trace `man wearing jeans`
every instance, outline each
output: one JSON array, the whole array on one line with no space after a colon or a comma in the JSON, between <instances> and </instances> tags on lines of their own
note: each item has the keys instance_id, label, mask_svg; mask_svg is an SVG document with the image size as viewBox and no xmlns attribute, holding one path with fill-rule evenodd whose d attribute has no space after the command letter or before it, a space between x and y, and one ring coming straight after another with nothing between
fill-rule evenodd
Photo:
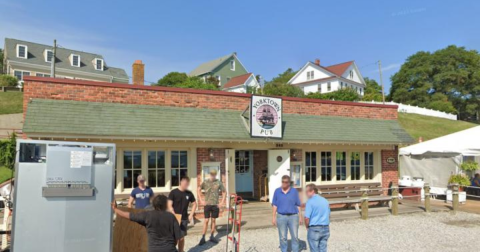
<instances>
[{"instance_id":1,"label":"man wearing jeans","mask_svg":"<svg viewBox=\"0 0 480 252\"><path fill-rule=\"evenodd\" d=\"M330 211L329 202L324 198L318 195L318 190L314 184L310 184L306 186L306 193L308 200L306 204L305 213L305 225L308 231L307 237L310 249L310 251L315 252L327 252L327 242L330 235L329 227L330 221Z\"/></svg>"},{"instance_id":2,"label":"man wearing jeans","mask_svg":"<svg viewBox=\"0 0 480 252\"><path fill-rule=\"evenodd\" d=\"M288 247L287 236L288 231L290 232L292 249L291 252L300 252L299 247L298 232L299 224L302 224L301 211L300 207L301 207L298 191L290 186L291 182L290 178L287 174L282 177L282 186L276 189L274 193L272 202L273 212L273 217L272 222L274 226L277 226L279 234L280 248L282 252L287 252Z\"/></svg>"}]
</instances>

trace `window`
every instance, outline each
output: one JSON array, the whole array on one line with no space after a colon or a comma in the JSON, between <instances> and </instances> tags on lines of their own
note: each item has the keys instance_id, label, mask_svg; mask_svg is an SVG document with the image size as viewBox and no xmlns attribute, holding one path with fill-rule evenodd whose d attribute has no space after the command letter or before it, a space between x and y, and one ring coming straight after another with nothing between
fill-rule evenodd
<instances>
[{"instance_id":1,"label":"window","mask_svg":"<svg viewBox=\"0 0 480 252\"><path fill-rule=\"evenodd\" d=\"M360 93L362 96L363 92L363 88L360 88Z\"/></svg>"},{"instance_id":2,"label":"window","mask_svg":"<svg viewBox=\"0 0 480 252\"><path fill-rule=\"evenodd\" d=\"M316 152L306 152L306 162L305 166L306 182L315 182L317 177L316 174L317 161L316 158Z\"/></svg>"},{"instance_id":3,"label":"window","mask_svg":"<svg viewBox=\"0 0 480 252\"><path fill-rule=\"evenodd\" d=\"M342 83L344 82L339 83L342 85L340 85L343 90L343 88L344 84Z\"/></svg>"},{"instance_id":4,"label":"window","mask_svg":"<svg viewBox=\"0 0 480 252\"><path fill-rule=\"evenodd\" d=\"M28 57L28 47L24 45L17 45L17 56L18 58L22 58L27 59Z\"/></svg>"},{"instance_id":5,"label":"window","mask_svg":"<svg viewBox=\"0 0 480 252\"><path fill-rule=\"evenodd\" d=\"M124 167L123 176L123 182L124 188L134 188L138 186L137 179L137 177L141 174L142 158L142 152L140 151L124 151L124 158L123 163Z\"/></svg>"},{"instance_id":6,"label":"window","mask_svg":"<svg viewBox=\"0 0 480 252\"><path fill-rule=\"evenodd\" d=\"M291 179L294 187L301 187L302 185L301 180L302 182L302 177L301 164L297 163L298 164L292 164L292 166L290 174Z\"/></svg>"},{"instance_id":7,"label":"window","mask_svg":"<svg viewBox=\"0 0 480 252\"><path fill-rule=\"evenodd\" d=\"M217 76L216 77L218 81L218 85L222 84L221 83L221 76L219 75Z\"/></svg>"},{"instance_id":8,"label":"window","mask_svg":"<svg viewBox=\"0 0 480 252\"><path fill-rule=\"evenodd\" d=\"M360 180L360 152L352 152L350 156L350 160L351 176L351 180Z\"/></svg>"},{"instance_id":9,"label":"window","mask_svg":"<svg viewBox=\"0 0 480 252\"><path fill-rule=\"evenodd\" d=\"M225 78L227 79L227 83L228 82L232 79L229 77Z\"/></svg>"},{"instance_id":10,"label":"window","mask_svg":"<svg viewBox=\"0 0 480 252\"><path fill-rule=\"evenodd\" d=\"M353 76L354 74L352 70L351 69L349 73L350 79L353 79Z\"/></svg>"},{"instance_id":11,"label":"window","mask_svg":"<svg viewBox=\"0 0 480 252\"><path fill-rule=\"evenodd\" d=\"M311 79L314 79L314 71L311 71L311 75L310 73L311 76Z\"/></svg>"},{"instance_id":12,"label":"window","mask_svg":"<svg viewBox=\"0 0 480 252\"><path fill-rule=\"evenodd\" d=\"M235 172L240 174L245 173L249 173L250 171L250 152L248 151L236 151L235 154Z\"/></svg>"},{"instance_id":13,"label":"window","mask_svg":"<svg viewBox=\"0 0 480 252\"><path fill-rule=\"evenodd\" d=\"M188 170L188 155L187 151L172 151L171 154L171 180L172 186L179 186L180 179L183 177L187 176Z\"/></svg>"},{"instance_id":14,"label":"window","mask_svg":"<svg viewBox=\"0 0 480 252\"><path fill-rule=\"evenodd\" d=\"M366 152L364 153L365 159L365 180L372 180L374 176L374 156L373 152Z\"/></svg>"},{"instance_id":15,"label":"window","mask_svg":"<svg viewBox=\"0 0 480 252\"><path fill-rule=\"evenodd\" d=\"M53 56L53 51L51 50L46 49L44 54L45 56L45 62L52 62Z\"/></svg>"},{"instance_id":16,"label":"window","mask_svg":"<svg viewBox=\"0 0 480 252\"><path fill-rule=\"evenodd\" d=\"M307 80L310 80L310 72L307 72Z\"/></svg>"},{"instance_id":17,"label":"window","mask_svg":"<svg viewBox=\"0 0 480 252\"><path fill-rule=\"evenodd\" d=\"M308 71L307 74L307 80L311 80L314 79L314 71Z\"/></svg>"},{"instance_id":18,"label":"window","mask_svg":"<svg viewBox=\"0 0 480 252\"><path fill-rule=\"evenodd\" d=\"M231 60L230 63L230 69L233 71L235 71L235 60Z\"/></svg>"},{"instance_id":19,"label":"window","mask_svg":"<svg viewBox=\"0 0 480 252\"><path fill-rule=\"evenodd\" d=\"M104 67L104 63L103 59L95 59L95 68L96 70L100 70L103 71Z\"/></svg>"},{"instance_id":20,"label":"window","mask_svg":"<svg viewBox=\"0 0 480 252\"><path fill-rule=\"evenodd\" d=\"M322 92L321 84L318 84L317 90L319 94L320 93Z\"/></svg>"},{"instance_id":21,"label":"window","mask_svg":"<svg viewBox=\"0 0 480 252\"><path fill-rule=\"evenodd\" d=\"M78 55L72 54L71 57L71 62L72 66L80 67L80 56Z\"/></svg>"},{"instance_id":22,"label":"window","mask_svg":"<svg viewBox=\"0 0 480 252\"><path fill-rule=\"evenodd\" d=\"M165 167L165 151L148 151L148 185L151 187L165 187L166 182Z\"/></svg>"},{"instance_id":23,"label":"window","mask_svg":"<svg viewBox=\"0 0 480 252\"><path fill-rule=\"evenodd\" d=\"M342 181L346 180L346 152L336 152L336 180L338 181Z\"/></svg>"},{"instance_id":24,"label":"window","mask_svg":"<svg viewBox=\"0 0 480 252\"><path fill-rule=\"evenodd\" d=\"M331 82L328 82L327 85L327 91L331 91Z\"/></svg>"},{"instance_id":25,"label":"window","mask_svg":"<svg viewBox=\"0 0 480 252\"><path fill-rule=\"evenodd\" d=\"M216 177L219 181L220 179L220 162L208 162L206 163L202 163L202 170L203 172L202 181L204 181L210 177L209 173L210 173L211 170L215 170L217 171L217 175Z\"/></svg>"},{"instance_id":26,"label":"window","mask_svg":"<svg viewBox=\"0 0 480 252\"><path fill-rule=\"evenodd\" d=\"M19 80L23 80L23 77L26 76L30 76L30 72L24 71L15 70L14 72L14 76Z\"/></svg>"},{"instance_id":27,"label":"window","mask_svg":"<svg viewBox=\"0 0 480 252\"><path fill-rule=\"evenodd\" d=\"M50 74L36 73L36 76L39 77L50 77Z\"/></svg>"},{"instance_id":28,"label":"window","mask_svg":"<svg viewBox=\"0 0 480 252\"><path fill-rule=\"evenodd\" d=\"M330 152L321 152L321 181L331 181L332 179L332 153Z\"/></svg>"}]
</instances>

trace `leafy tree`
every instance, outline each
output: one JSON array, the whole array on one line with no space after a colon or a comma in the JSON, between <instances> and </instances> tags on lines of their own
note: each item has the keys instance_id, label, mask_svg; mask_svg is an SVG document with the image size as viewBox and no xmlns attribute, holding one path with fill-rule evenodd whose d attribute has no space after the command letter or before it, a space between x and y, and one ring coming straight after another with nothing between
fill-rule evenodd
<instances>
[{"instance_id":1,"label":"leafy tree","mask_svg":"<svg viewBox=\"0 0 480 252\"><path fill-rule=\"evenodd\" d=\"M18 81L17 78L9 75L0 75L0 86L7 86L14 87L18 85Z\"/></svg>"},{"instance_id":2,"label":"leafy tree","mask_svg":"<svg viewBox=\"0 0 480 252\"><path fill-rule=\"evenodd\" d=\"M246 93L253 94L260 94L260 89L256 87L252 86L247 86L246 89Z\"/></svg>"},{"instance_id":3,"label":"leafy tree","mask_svg":"<svg viewBox=\"0 0 480 252\"><path fill-rule=\"evenodd\" d=\"M186 73L175 72L171 72L167 74L162 78L157 81L157 86L165 86L172 87L178 84L179 83L183 83L187 81L188 77Z\"/></svg>"},{"instance_id":4,"label":"leafy tree","mask_svg":"<svg viewBox=\"0 0 480 252\"><path fill-rule=\"evenodd\" d=\"M12 133L7 140L0 141L0 165L2 165L12 170L13 170L15 161L16 149L16 134Z\"/></svg>"},{"instance_id":5,"label":"leafy tree","mask_svg":"<svg viewBox=\"0 0 480 252\"><path fill-rule=\"evenodd\" d=\"M263 90L263 94L267 95L278 96L298 97L302 97L305 95L304 94L303 90L296 86L284 83L274 82L269 82L264 86Z\"/></svg>"},{"instance_id":6,"label":"leafy tree","mask_svg":"<svg viewBox=\"0 0 480 252\"><path fill-rule=\"evenodd\" d=\"M393 101L430 108L440 108L444 111L452 111L452 107L457 111L462 119L470 118L478 115L480 107L480 54L474 50L467 50L463 47L459 47L452 45L432 53L420 51L408 58L399 71L391 77L392 85L389 96ZM446 96L448 100L434 98L433 96L438 93Z\"/></svg>"},{"instance_id":7,"label":"leafy tree","mask_svg":"<svg viewBox=\"0 0 480 252\"><path fill-rule=\"evenodd\" d=\"M189 77L185 82L181 83L175 85L175 87L186 88L198 89L211 90L218 90L218 86L214 84L209 83L205 83L201 78L197 77Z\"/></svg>"},{"instance_id":8,"label":"leafy tree","mask_svg":"<svg viewBox=\"0 0 480 252\"><path fill-rule=\"evenodd\" d=\"M287 83L297 72L292 70L291 68L288 68L286 71L280 74L276 77L275 77L270 81L265 83L268 84L287 84Z\"/></svg>"},{"instance_id":9,"label":"leafy tree","mask_svg":"<svg viewBox=\"0 0 480 252\"><path fill-rule=\"evenodd\" d=\"M212 76L208 76L207 78L206 76L205 82L208 84L213 85L217 87L218 87L220 83L219 84L219 80L216 77Z\"/></svg>"},{"instance_id":10,"label":"leafy tree","mask_svg":"<svg viewBox=\"0 0 480 252\"><path fill-rule=\"evenodd\" d=\"M340 89L336 91L322 94L317 92L315 93L310 93L306 96L307 98L318 99L328 100L345 101L357 101L361 98L360 97L356 90L355 90L351 88L343 88L345 89Z\"/></svg>"},{"instance_id":11,"label":"leafy tree","mask_svg":"<svg viewBox=\"0 0 480 252\"><path fill-rule=\"evenodd\" d=\"M364 90L364 94L362 100L365 101L375 101L380 102L383 100L382 93L382 89L380 85L374 79L370 79L368 77L364 78L366 85L365 89Z\"/></svg>"},{"instance_id":12,"label":"leafy tree","mask_svg":"<svg viewBox=\"0 0 480 252\"><path fill-rule=\"evenodd\" d=\"M3 51L4 50L0 49L0 74L4 73L3 72L3 60L4 56Z\"/></svg>"}]
</instances>

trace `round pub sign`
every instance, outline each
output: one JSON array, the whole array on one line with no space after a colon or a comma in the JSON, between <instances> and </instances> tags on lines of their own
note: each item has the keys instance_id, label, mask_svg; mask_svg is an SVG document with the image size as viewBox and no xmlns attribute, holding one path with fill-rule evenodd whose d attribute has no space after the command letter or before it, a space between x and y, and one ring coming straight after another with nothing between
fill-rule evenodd
<instances>
[{"instance_id":1,"label":"round pub sign","mask_svg":"<svg viewBox=\"0 0 480 252\"><path fill-rule=\"evenodd\" d=\"M386 159L387 163L392 164L394 164L396 161L397 160L393 157L389 157Z\"/></svg>"}]
</instances>

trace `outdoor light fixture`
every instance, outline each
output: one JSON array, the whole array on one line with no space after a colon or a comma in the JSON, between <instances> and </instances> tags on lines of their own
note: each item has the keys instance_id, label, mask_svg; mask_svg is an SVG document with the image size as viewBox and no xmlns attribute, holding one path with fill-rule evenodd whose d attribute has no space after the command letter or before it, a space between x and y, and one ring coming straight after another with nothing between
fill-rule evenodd
<instances>
[{"instance_id":1,"label":"outdoor light fixture","mask_svg":"<svg viewBox=\"0 0 480 252\"><path fill-rule=\"evenodd\" d=\"M210 148L209 151L209 157L210 161L214 161L215 160L214 153L214 149Z\"/></svg>"},{"instance_id":2,"label":"outdoor light fixture","mask_svg":"<svg viewBox=\"0 0 480 252\"><path fill-rule=\"evenodd\" d=\"M293 161L297 161L296 152L295 150L293 153L293 158L292 156Z\"/></svg>"}]
</instances>

